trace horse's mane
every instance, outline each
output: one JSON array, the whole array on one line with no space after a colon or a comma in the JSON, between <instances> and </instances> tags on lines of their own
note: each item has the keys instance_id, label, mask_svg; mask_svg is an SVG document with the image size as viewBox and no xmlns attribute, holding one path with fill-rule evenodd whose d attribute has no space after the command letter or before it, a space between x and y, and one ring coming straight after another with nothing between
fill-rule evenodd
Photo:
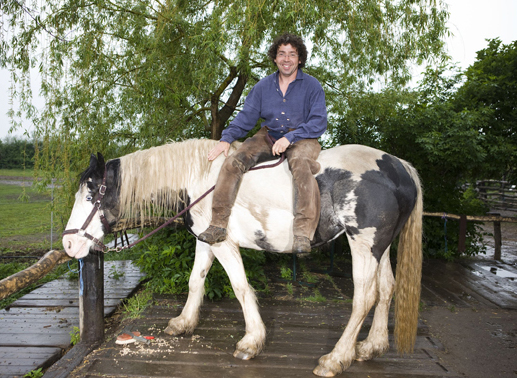
<instances>
[{"instance_id":1,"label":"horse's mane","mask_svg":"<svg viewBox=\"0 0 517 378\"><path fill-rule=\"evenodd\" d=\"M217 141L204 139L194 139L181 142L175 142L145 150L138 151L124 156L120 158L120 218L133 218L140 217L142 222L148 217L157 216L170 216L171 212L181 200L181 191L185 189L195 180L202 180L208 175L211 164L207 157L209 150L214 147Z\"/></svg>"}]
</instances>

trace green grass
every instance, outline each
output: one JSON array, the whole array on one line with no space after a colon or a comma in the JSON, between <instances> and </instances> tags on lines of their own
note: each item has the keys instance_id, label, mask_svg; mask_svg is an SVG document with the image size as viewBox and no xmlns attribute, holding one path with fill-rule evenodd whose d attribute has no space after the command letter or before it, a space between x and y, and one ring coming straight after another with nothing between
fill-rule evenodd
<instances>
[{"instance_id":1,"label":"green grass","mask_svg":"<svg viewBox=\"0 0 517 378\"><path fill-rule=\"evenodd\" d=\"M34 171L31 169L0 169L0 176L22 177L33 177Z\"/></svg>"},{"instance_id":2,"label":"green grass","mask_svg":"<svg viewBox=\"0 0 517 378\"><path fill-rule=\"evenodd\" d=\"M50 249L51 199L49 194L44 193L40 193L29 187L24 188L16 185L10 185L0 184L0 212L2 215L0 218L0 251L13 250L26 250L31 247L36 248L46 248Z\"/></svg>"}]
</instances>

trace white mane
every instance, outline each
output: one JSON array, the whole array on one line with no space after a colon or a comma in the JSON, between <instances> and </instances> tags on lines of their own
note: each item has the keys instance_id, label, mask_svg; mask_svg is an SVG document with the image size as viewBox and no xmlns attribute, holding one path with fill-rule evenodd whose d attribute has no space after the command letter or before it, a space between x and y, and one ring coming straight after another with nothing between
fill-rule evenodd
<instances>
[{"instance_id":1,"label":"white mane","mask_svg":"<svg viewBox=\"0 0 517 378\"><path fill-rule=\"evenodd\" d=\"M203 139L194 139L181 142L176 142L132 153L120 158L120 217L125 218L133 218L140 217L142 222L147 218L154 216L170 216L172 210L179 200L180 190L188 188L192 182L206 178L210 169L211 163L207 160L208 152L218 141Z\"/></svg>"}]
</instances>

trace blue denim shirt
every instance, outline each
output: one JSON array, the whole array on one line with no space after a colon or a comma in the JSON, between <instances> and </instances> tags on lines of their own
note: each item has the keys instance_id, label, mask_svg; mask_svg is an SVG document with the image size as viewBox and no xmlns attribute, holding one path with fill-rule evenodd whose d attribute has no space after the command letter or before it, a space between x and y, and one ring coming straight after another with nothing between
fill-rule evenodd
<instances>
[{"instance_id":1,"label":"blue denim shirt","mask_svg":"<svg viewBox=\"0 0 517 378\"><path fill-rule=\"evenodd\" d=\"M223 130L221 140L230 143L237 139L244 137L256 124L259 118L263 119L262 127L268 126L272 135L278 139L284 135L292 144L301 139L318 138L323 134L327 127L327 115L324 91L318 80L298 69L297 76L289 85L284 97L279 86L278 78L279 72L268 76L258 82L249 93L245 101L244 106L227 128Z\"/></svg>"}]
</instances>

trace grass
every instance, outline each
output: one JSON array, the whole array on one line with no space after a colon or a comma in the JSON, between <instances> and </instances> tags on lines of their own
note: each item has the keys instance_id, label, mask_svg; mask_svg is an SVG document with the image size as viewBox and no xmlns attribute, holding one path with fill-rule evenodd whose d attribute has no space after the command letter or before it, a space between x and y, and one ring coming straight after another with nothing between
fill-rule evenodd
<instances>
[{"instance_id":1,"label":"grass","mask_svg":"<svg viewBox=\"0 0 517 378\"><path fill-rule=\"evenodd\" d=\"M21 177L27 177L29 178L33 177L34 171L31 169L0 169L0 176Z\"/></svg>"},{"instance_id":2,"label":"grass","mask_svg":"<svg viewBox=\"0 0 517 378\"><path fill-rule=\"evenodd\" d=\"M26 250L29 248L37 248L50 249L51 201L50 195L38 192L31 187L22 187L15 185L10 185L0 184L0 212L2 215L0 218L0 237L2 241L0 247L0 251Z\"/></svg>"}]
</instances>

